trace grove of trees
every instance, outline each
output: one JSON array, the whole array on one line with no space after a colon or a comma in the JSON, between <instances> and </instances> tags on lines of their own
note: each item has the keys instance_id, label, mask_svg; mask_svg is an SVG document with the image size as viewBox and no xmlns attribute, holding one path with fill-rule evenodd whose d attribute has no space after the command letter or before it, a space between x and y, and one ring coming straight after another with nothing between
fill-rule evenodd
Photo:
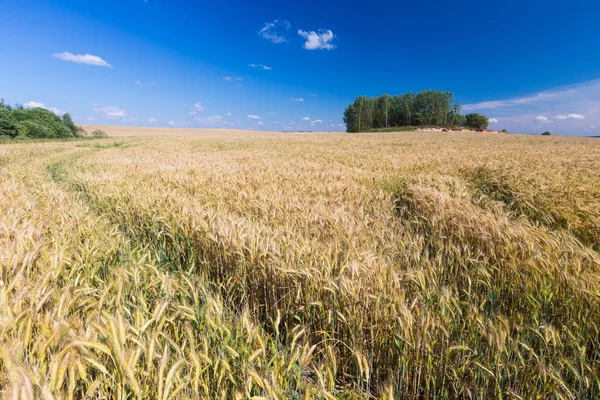
<instances>
[{"instance_id":1,"label":"grove of trees","mask_svg":"<svg viewBox=\"0 0 600 400\"><path fill-rule=\"evenodd\" d=\"M402 95L392 96L385 94L379 97L358 96L353 103L347 107L344 113L344 122L347 128L347 132L362 132L388 128L412 126L416 127L421 126L466 126L476 129L486 128L489 122L487 117L480 114L469 114L465 116L461 114L461 106L455 102L453 93L434 90L425 90L418 93L407 93Z\"/></svg>"},{"instance_id":2,"label":"grove of trees","mask_svg":"<svg viewBox=\"0 0 600 400\"><path fill-rule=\"evenodd\" d=\"M5 136L12 138L18 137L37 138L58 138L81 137L87 135L84 129L75 125L69 113L65 113L61 117L48 110L41 108L25 108L19 105L11 106L0 100L0 137Z\"/></svg>"}]
</instances>

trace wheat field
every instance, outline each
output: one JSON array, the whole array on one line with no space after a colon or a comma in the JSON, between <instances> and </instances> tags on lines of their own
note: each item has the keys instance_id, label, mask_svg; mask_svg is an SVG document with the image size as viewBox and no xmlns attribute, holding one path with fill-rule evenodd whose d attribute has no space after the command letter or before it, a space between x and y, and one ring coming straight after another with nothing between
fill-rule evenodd
<instances>
[{"instance_id":1,"label":"wheat field","mask_svg":"<svg viewBox=\"0 0 600 400\"><path fill-rule=\"evenodd\" d=\"M580 138L430 132L418 133L340 135L227 134L190 137L135 137L0 145L0 391L5 398L22 399L337 399L475 398L480 399L591 399L600 397L600 140Z\"/></svg>"}]
</instances>

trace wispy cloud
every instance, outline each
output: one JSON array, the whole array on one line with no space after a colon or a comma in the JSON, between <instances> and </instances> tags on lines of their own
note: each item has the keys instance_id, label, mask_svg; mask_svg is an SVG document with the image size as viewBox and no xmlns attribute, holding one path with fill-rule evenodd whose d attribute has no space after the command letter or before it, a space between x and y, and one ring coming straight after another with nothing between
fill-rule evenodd
<instances>
[{"instance_id":1,"label":"wispy cloud","mask_svg":"<svg viewBox=\"0 0 600 400\"><path fill-rule=\"evenodd\" d=\"M94 107L93 105L93 111L97 113L99 113L106 117L111 118L124 117L128 116L126 110L118 108L119 107L109 106L103 107L95 105Z\"/></svg>"},{"instance_id":2,"label":"wispy cloud","mask_svg":"<svg viewBox=\"0 0 600 400\"><path fill-rule=\"evenodd\" d=\"M256 115L251 115L253 114L249 115L248 114L248 119L260 119L260 117Z\"/></svg>"},{"instance_id":3,"label":"wispy cloud","mask_svg":"<svg viewBox=\"0 0 600 400\"><path fill-rule=\"evenodd\" d=\"M216 116L213 116L205 118L196 118L197 121L203 123L212 125L222 121L223 118L219 115L214 115Z\"/></svg>"},{"instance_id":4,"label":"wispy cloud","mask_svg":"<svg viewBox=\"0 0 600 400\"><path fill-rule=\"evenodd\" d=\"M534 119L537 121L541 123L551 123L554 122L545 116L538 116Z\"/></svg>"},{"instance_id":5,"label":"wispy cloud","mask_svg":"<svg viewBox=\"0 0 600 400\"><path fill-rule=\"evenodd\" d=\"M194 102L193 109L187 114L192 115L196 115L200 112L202 112L204 111L204 107L202 103L200 102L196 102L195 104Z\"/></svg>"},{"instance_id":6,"label":"wispy cloud","mask_svg":"<svg viewBox=\"0 0 600 400\"><path fill-rule=\"evenodd\" d=\"M311 122L316 124L318 123L322 123L325 121L318 119L313 121Z\"/></svg>"},{"instance_id":7,"label":"wispy cloud","mask_svg":"<svg viewBox=\"0 0 600 400\"><path fill-rule=\"evenodd\" d=\"M256 64L252 63L254 64L249 64L249 67L256 68L262 68L264 70L272 70L272 67L262 64Z\"/></svg>"},{"instance_id":8,"label":"wispy cloud","mask_svg":"<svg viewBox=\"0 0 600 400\"><path fill-rule=\"evenodd\" d=\"M462 107L465 112L480 112L486 114L493 112L495 118L502 122L501 128L507 128L510 132L538 133L547 124L553 123L553 133L572 134L584 134L590 123L594 125L600 125L600 79L573 85L558 87L526 96L468 104Z\"/></svg>"},{"instance_id":9,"label":"wispy cloud","mask_svg":"<svg viewBox=\"0 0 600 400\"><path fill-rule=\"evenodd\" d=\"M282 32L290 29L292 25L286 20L282 20L277 19L270 23L265 23L263 27L259 32L258 35L265 39L277 44L285 43L289 42L286 37Z\"/></svg>"},{"instance_id":10,"label":"wispy cloud","mask_svg":"<svg viewBox=\"0 0 600 400\"><path fill-rule=\"evenodd\" d=\"M312 119L309 117L304 117L302 118L301 119L301 120L305 121L309 121Z\"/></svg>"},{"instance_id":11,"label":"wispy cloud","mask_svg":"<svg viewBox=\"0 0 600 400\"><path fill-rule=\"evenodd\" d=\"M100 57L98 56L87 54L83 55L79 55L73 54L69 52L64 52L62 53L57 53L53 55L56 58L65 61L83 64L113 68L113 66Z\"/></svg>"},{"instance_id":12,"label":"wispy cloud","mask_svg":"<svg viewBox=\"0 0 600 400\"><path fill-rule=\"evenodd\" d=\"M177 127L178 125L177 123L173 121L169 121L168 124L169 126L173 127Z\"/></svg>"},{"instance_id":13,"label":"wispy cloud","mask_svg":"<svg viewBox=\"0 0 600 400\"><path fill-rule=\"evenodd\" d=\"M298 34L306 40L303 47L307 50L315 50L320 49L331 50L335 48L335 47L331 42L335 37L331 30L307 31L302 30L298 30Z\"/></svg>"},{"instance_id":14,"label":"wispy cloud","mask_svg":"<svg viewBox=\"0 0 600 400\"><path fill-rule=\"evenodd\" d=\"M291 101L296 102L304 102L304 98L300 97L301 98L290 98Z\"/></svg>"},{"instance_id":15,"label":"wispy cloud","mask_svg":"<svg viewBox=\"0 0 600 400\"><path fill-rule=\"evenodd\" d=\"M489 118L489 122L492 123L497 123L500 121L496 118Z\"/></svg>"},{"instance_id":16,"label":"wispy cloud","mask_svg":"<svg viewBox=\"0 0 600 400\"><path fill-rule=\"evenodd\" d=\"M154 118L151 118L147 121L151 123L155 123L158 121Z\"/></svg>"},{"instance_id":17,"label":"wispy cloud","mask_svg":"<svg viewBox=\"0 0 600 400\"><path fill-rule=\"evenodd\" d=\"M134 83L135 84L141 86L154 86L157 84L154 82L143 82L139 80L135 80Z\"/></svg>"},{"instance_id":18,"label":"wispy cloud","mask_svg":"<svg viewBox=\"0 0 600 400\"><path fill-rule=\"evenodd\" d=\"M570 114L566 115L557 115L553 117L554 119L559 120L565 120L569 119L580 120L584 120L585 118L585 116L580 114Z\"/></svg>"},{"instance_id":19,"label":"wispy cloud","mask_svg":"<svg viewBox=\"0 0 600 400\"><path fill-rule=\"evenodd\" d=\"M30 101L24 104L25 109L26 108L42 108L52 112L58 115L60 115L64 113L63 111L57 108L53 107L46 106L44 103L34 101Z\"/></svg>"},{"instance_id":20,"label":"wispy cloud","mask_svg":"<svg viewBox=\"0 0 600 400\"><path fill-rule=\"evenodd\" d=\"M236 81L240 81L244 79L241 77L236 77L234 78L229 76L225 76L223 79L226 81L232 82Z\"/></svg>"}]
</instances>

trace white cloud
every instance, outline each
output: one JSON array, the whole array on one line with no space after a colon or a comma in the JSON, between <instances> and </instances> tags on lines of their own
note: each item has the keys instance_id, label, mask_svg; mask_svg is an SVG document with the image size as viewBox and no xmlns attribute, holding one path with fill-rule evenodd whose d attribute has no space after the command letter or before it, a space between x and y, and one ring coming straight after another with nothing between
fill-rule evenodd
<instances>
[{"instance_id":1,"label":"white cloud","mask_svg":"<svg viewBox=\"0 0 600 400\"><path fill-rule=\"evenodd\" d=\"M154 86L157 84L154 82L143 82L139 80L135 80L134 83L135 84L141 86Z\"/></svg>"},{"instance_id":2,"label":"white cloud","mask_svg":"<svg viewBox=\"0 0 600 400\"><path fill-rule=\"evenodd\" d=\"M176 127L177 125L178 124L173 121L169 121L168 124L168 125L172 127Z\"/></svg>"},{"instance_id":3,"label":"white cloud","mask_svg":"<svg viewBox=\"0 0 600 400\"><path fill-rule=\"evenodd\" d=\"M234 115L230 112L226 112L228 113L226 115L230 116Z\"/></svg>"},{"instance_id":4,"label":"white cloud","mask_svg":"<svg viewBox=\"0 0 600 400\"><path fill-rule=\"evenodd\" d=\"M488 109L494 109L512 106L517 105L521 105L534 103L547 100L564 94L572 93L574 92L570 90L562 92L544 92L538 93L533 96L516 98L512 99L492 101L483 102L474 104L466 104L461 108L466 111Z\"/></svg>"},{"instance_id":5,"label":"white cloud","mask_svg":"<svg viewBox=\"0 0 600 400\"><path fill-rule=\"evenodd\" d=\"M546 117L544 116L538 116L535 118L538 122L543 123L551 123L553 122Z\"/></svg>"},{"instance_id":6,"label":"white cloud","mask_svg":"<svg viewBox=\"0 0 600 400\"><path fill-rule=\"evenodd\" d=\"M311 119L310 117L304 117L302 118L301 119L301 120L308 121L312 120Z\"/></svg>"},{"instance_id":7,"label":"white cloud","mask_svg":"<svg viewBox=\"0 0 600 400\"><path fill-rule=\"evenodd\" d=\"M248 115L248 118L251 119L260 119L260 117L256 115Z\"/></svg>"},{"instance_id":8,"label":"white cloud","mask_svg":"<svg viewBox=\"0 0 600 400\"><path fill-rule=\"evenodd\" d=\"M260 122L260 121L256 124L261 125L265 125L265 123L264 122Z\"/></svg>"},{"instance_id":9,"label":"white cloud","mask_svg":"<svg viewBox=\"0 0 600 400\"><path fill-rule=\"evenodd\" d=\"M227 76L223 78L225 79L224 80L231 82L236 81L240 81L244 79L241 77L231 78L233 77Z\"/></svg>"},{"instance_id":10,"label":"white cloud","mask_svg":"<svg viewBox=\"0 0 600 400\"><path fill-rule=\"evenodd\" d=\"M197 115L199 111L200 112L204 111L204 107L202 103L200 102L196 102L193 106L193 110L189 112L189 115Z\"/></svg>"},{"instance_id":11,"label":"white cloud","mask_svg":"<svg viewBox=\"0 0 600 400\"><path fill-rule=\"evenodd\" d=\"M504 128L512 132L529 133L539 133L541 121L537 120L536 116L545 116L555 126L553 133L574 135L583 134L590 124L600 126L600 79L572 85L557 87L522 97L508 98L503 100L485 101L481 103L463 105L463 110L467 112L480 112L484 114L491 114L502 122Z\"/></svg>"},{"instance_id":12,"label":"white cloud","mask_svg":"<svg viewBox=\"0 0 600 400\"><path fill-rule=\"evenodd\" d=\"M214 115L216 116L213 116L205 118L196 118L197 121L208 124L214 124L218 122L222 121L223 118L219 115Z\"/></svg>"},{"instance_id":13,"label":"white cloud","mask_svg":"<svg viewBox=\"0 0 600 400\"><path fill-rule=\"evenodd\" d=\"M44 108L45 110L45 106L43 103L32 101L30 101L24 104L25 109L26 108Z\"/></svg>"},{"instance_id":14,"label":"white cloud","mask_svg":"<svg viewBox=\"0 0 600 400\"><path fill-rule=\"evenodd\" d=\"M124 110L113 106L109 106L105 107L94 106L93 111L103 114L106 117L112 117L110 118L119 117L126 117L128 113Z\"/></svg>"},{"instance_id":15,"label":"white cloud","mask_svg":"<svg viewBox=\"0 0 600 400\"><path fill-rule=\"evenodd\" d=\"M155 123L158 121L154 118L150 118L148 121L151 123Z\"/></svg>"},{"instance_id":16,"label":"white cloud","mask_svg":"<svg viewBox=\"0 0 600 400\"><path fill-rule=\"evenodd\" d=\"M290 98L291 101L296 102L304 102L304 100L301 96L300 98Z\"/></svg>"},{"instance_id":17,"label":"white cloud","mask_svg":"<svg viewBox=\"0 0 600 400\"><path fill-rule=\"evenodd\" d=\"M76 55L69 52L64 52L62 53L57 53L53 55L56 58L65 61L83 64L113 68L114 67L100 57L93 55L88 54L82 55Z\"/></svg>"},{"instance_id":18,"label":"white cloud","mask_svg":"<svg viewBox=\"0 0 600 400\"><path fill-rule=\"evenodd\" d=\"M277 113L275 112L269 112L268 115L277 115Z\"/></svg>"},{"instance_id":19,"label":"white cloud","mask_svg":"<svg viewBox=\"0 0 600 400\"><path fill-rule=\"evenodd\" d=\"M322 123L325 121L318 119L313 121L310 123L314 123L314 124L318 123Z\"/></svg>"},{"instance_id":20,"label":"white cloud","mask_svg":"<svg viewBox=\"0 0 600 400\"><path fill-rule=\"evenodd\" d=\"M252 63L254 64L249 64L250 67L255 68L261 68L265 70L272 70L272 68L266 65L262 64L256 64Z\"/></svg>"},{"instance_id":21,"label":"white cloud","mask_svg":"<svg viewBox=\"0 0 600 400\"><path fill-rule=\"evenodd\" d=\"M489 121L491 123L498 123L499 121L498 119L494 118L490 118Z\"/></svg>"},{"instance_id":22,"label":"white cloud","mask_svg":"<svg viewBox=\"0 0 600 400\"><path fill-rule=\"evenodd\" d=\"M44 104L44 103L32 101L30 101L24 104L25 109L26 108L42 108L52 112L58 115L64 113L63 111L57 108L53 107L49 107Z\"/></svg>"},{"instance_id":23,"label":"white cloud","mask_svg":"<svg viewBox=\"0 0 600 400\"><path fill-rule=\"evenodd\" d=\"M306 39L303 47L307 50L315 50L320 49L331 50L336 47L330 43L335 37L331 30L319 30L318 32L312 31L308 31L298 30L299 35Z\"/></svg>"},{"instance_id":24,"label":"white cloud","mask_svg":"<svg viewBox=\"0 0 600 400\"><path fill-rule=\"evenodd\" d=\"M589 125L590 130L591 129L595 129L597 127L593 125Z\"/></svg>"},{"instance_id":25,"label":"white cloud","mask_svg":"<svg viewBox=\"0 0 600 400\"><path fill-rule=\"evenodd\" d=\"M567 115L558 115L554 116L555 119L560 120L574 119L577 120L584 120L585 118L586 117L580 114L569 114Z\"/></svg>"},{"instance_id":26,"label":"white cloud","mask_svg":"<svg viewBox=\"0 0 600 400\"><path fill-rule=\"evenodd\" d=\"M343 124L339 124L336 126L340 127L344 127L346 125Z\"/></svg>"},{"instance_id":27,"label":"white cloud","mask_svg":"<svg viewBox=\"0 0 600 400\"><path fill-rule=\"evenodd\" d=\"M279 44L282 43L287 43L288 41L284 34L280 33L281 30L287 30L291 28L291 24L287 20L281 21L277 19L270 23L265 23L263 28L259 31L258 35L265 39L269 40L273 43Z\"/></svg>"}]
</instances>

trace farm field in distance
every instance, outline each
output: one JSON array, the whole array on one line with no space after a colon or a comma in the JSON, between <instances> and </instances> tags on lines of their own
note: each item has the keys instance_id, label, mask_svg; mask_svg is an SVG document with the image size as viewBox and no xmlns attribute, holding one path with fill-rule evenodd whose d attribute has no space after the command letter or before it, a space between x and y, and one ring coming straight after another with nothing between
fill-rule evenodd
<instances>
[{"instance_id":1,"label":"farm field in distance","mask_svg":"<svg viewBox=\"0 0 600 400\"><path fill-rule=\"evenodd\" d=\"M472 133L411 132L376 134L294 134L106 127L109 139L0 144L0 393L13 398L290 399L412 399L417 398L592 399L600 396L600 141L588 138Z\"/></svg>"}]
</instances>

